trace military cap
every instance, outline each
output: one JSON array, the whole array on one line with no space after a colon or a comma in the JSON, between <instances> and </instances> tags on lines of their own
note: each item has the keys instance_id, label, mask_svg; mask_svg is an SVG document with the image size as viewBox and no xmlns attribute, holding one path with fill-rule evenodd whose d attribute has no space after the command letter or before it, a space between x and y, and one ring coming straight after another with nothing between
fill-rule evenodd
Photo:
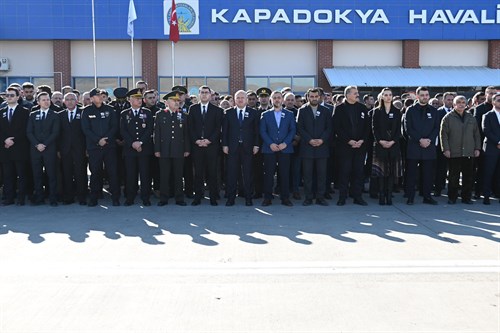
<instances>
[{"instance_id":1,"label":"military cap","mask_svg":"<svg viewBox=\"0 0 500 333\"><path fill-rule=\"evenodd\" d=\"M184 94L187 94L188 92L187 88L183 86L179 85L172 87L172 91L178 91Z\"/></svg>"},{"instance_id":2,"label":"military cap","mask_svg":"<svg viewBox=\"0 0 500 333\"><path fill-rule=\"evenodd\" d=\"M100 95L101 93L101 89L97 88L93 88L89 93L90 97L97 96L95 95Z\"/></svg>"},{"instance_id":3,"label":"military cap","mask_svg":"<svg viewBox=\"0 0 500 333\"><path fill-rule=\"evenodd\" d=\"M272 91L268 88L266 87L262 87L258 89L257 90L257 95L259 96L263 95L267 95L267 96L271 95Z\"/></svg>"},{"instance_id":4,"label":"military cap","mask_svg":"<svg viewBox=\"0 0 500 333\"><path fill-rule=\"evenodd\" d=\"M113 95L117 98L122 99L126 97L128 92L127 88L123 87L119 87L115 89L114 88Z\"/></svg>"},{"instance_id":5,"label":"military cap","mask_svg":"<svg viewBox=\"0 0 500 333\"><path fill-rule=\"evenodd\" d=\"M142 98L143 96L141 90L142 89L136 88L127 92L126 96L129 97Z\"/></svg>"},{"instance_id":6,"label":"military cap","mask_svg":"<svg viewBox=\"0 0 500 333\"><path fill-rule=\"evenodd\" d=\"M167 95L163 96L163 100L173 99L174 100L180 100L180 96L179 96L181 92L177 90L175 90L171 92L166 94Z\"/></svg>"}]
</instances>

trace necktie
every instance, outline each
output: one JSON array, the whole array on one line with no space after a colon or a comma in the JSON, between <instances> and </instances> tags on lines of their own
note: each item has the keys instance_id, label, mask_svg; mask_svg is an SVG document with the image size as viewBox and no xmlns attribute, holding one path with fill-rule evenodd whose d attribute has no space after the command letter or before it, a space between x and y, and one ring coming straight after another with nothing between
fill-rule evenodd
<instances>
[{"instance_id":1,"label":"necktie","mask_svg":"<svg viewBox=\"0 0 500 333\"><path fill-rule=\"evenodd\" d=\"M8 118L9 124L12 120L13 114L13 109L11 108L9 108Z\"/></svg>"},{"instance_id":2,"label":"necktie","mask_svg":"<svg viewBox=\"0 0 500 333\"><path fill-rule=\"evenodd\" d=\"M71 111L70 114L69 122L71 123L73 121L74 117L74 111Z\"/></svg>"},{"instance_id":3,"label":"necktie","mask_svg":"<svg viewBox=\"0 0 500 333\"><path fill-rule=\"evenodd\" d=\"M46 116L46 113L42 111L42 113L41 117L42 121L45 120Z\"/></svg>"},{"instance_id":4,"label":"necktie","mask_svg":"<svg viewBox=\"0 0 500 333\"><path fill-rule=\"evenodd\" d=\"M243 110L240 109L239 112L239 119L240 125L242 124L243 120Z\"/></svg>"},{"instance_id":5,"label":"necktie","mask_svg":"<svg viewBox=\"0 0 500 333\"><path fill-rule=\"evenodd\" d=\"M203 116L207 115L206 114L206 106L203 106Z\"/></svg>"},{"instance_id":6,"label":"necktie","mask_svg":"<svg viewBox=\"0 0 500 333\"><path fill-rule=\"evenodd\" d=\"M136 110L134 110L134 117L138 117L137 116L138 111Z\"/></svg>"}]
</instances>

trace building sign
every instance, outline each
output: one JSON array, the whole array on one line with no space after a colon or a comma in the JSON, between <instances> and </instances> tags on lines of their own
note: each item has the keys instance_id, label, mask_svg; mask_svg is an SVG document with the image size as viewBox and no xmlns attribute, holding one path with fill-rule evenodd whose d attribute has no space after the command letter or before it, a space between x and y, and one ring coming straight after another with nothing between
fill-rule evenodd
<instances>
[{"instance_id":1,"label":"building sign","mask_svg":"<svg viewBox=\"0 0 500 333\"><path fill-rule=\"evenodd\" d=\"M340 1L324 0L311 1L307 0L270 1L262 0L230 1L224 0L176 0L181 40L216 40L233 39L256 40L309 40L324 39L347 40L483 40L500 39L500 0L462 0L446 1L424 0L388 1L374 0ZM16 10L0 11L0 40L39 39L92 39L92 13L90 1L73 0L59 1L26 0L16 4ZM137 19L134 23L135 39L167 39L171 0L135 0ZM119 0L95 0L96 39L129 39L126 31L128 2ZM43 17L43 24L26 24L26 22L39 22ZM11 22L23 22L18 25Z\"/></svg>"}]
</instances>

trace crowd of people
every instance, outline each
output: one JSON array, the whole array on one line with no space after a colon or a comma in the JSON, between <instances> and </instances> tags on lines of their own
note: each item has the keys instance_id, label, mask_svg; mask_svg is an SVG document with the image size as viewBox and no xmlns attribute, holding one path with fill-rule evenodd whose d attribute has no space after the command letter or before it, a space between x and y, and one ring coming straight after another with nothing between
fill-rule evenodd
<instances>
[{"instance_id":1,"label":"crowd of people","mask_svg":"<svg viewBox=\"0 0 500 333\"><path fill-rule=\"evenodd\" d=\"M342 94L332 94L320 88L311 88L302 96L294 94L291 88L272 91L266 87L251 91L238 90L234 95L221 96L207 86L199 86L198 95L189 95L185 86L176 86L163 97L140 80L134 89L115 88L112 101L106 91L96 88L82 94L68 85L57 92L45 85L35 87L32 83L12 84L0 96L0 138L4 145L0 148L2 205L43 205L74 204L96 206L103 197L104 187L111 193L112 206L133 206L138 196L144 206L150 206L152 197L157 196L157 206L166 206L172 197L176 205L187 206L186 198L192 199L190 206L201 205L207 188L210 205L215 206L224 194L226 207L235 205L237 196L242 197L246 206L252 206L255 199L262 199L262 206L270 206L277 195L283 206L294 206L293 200L300 200L303 206L317 205L328 206L333 194L338 191L337 206L344 206L350 197L356 205L367 206L363 196L365 191L381 205L392 205L394 195L401 192L408 205L413 205L418 192L425 204L437 205L447 186L447 202L454 205L460 197L463 204L473 204L473 198L489 205L492 197L500 198L500 92L493 85L469 99L452 91L431 97L427 87L420 87L414 92L396 96L390 88L383 88L377 96L366 95L361 98L356 86L347 86Z\"/></svg>"}]
</instances>

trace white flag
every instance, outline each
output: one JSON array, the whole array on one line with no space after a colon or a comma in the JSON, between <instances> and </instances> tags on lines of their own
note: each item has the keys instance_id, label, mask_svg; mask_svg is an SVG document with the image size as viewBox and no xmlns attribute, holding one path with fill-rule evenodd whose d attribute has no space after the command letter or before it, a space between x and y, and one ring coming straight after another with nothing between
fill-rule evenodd
<instances>
[{"instance_id":1,"label":"white flag","mask_svg":"<svg viewBox=\"0 0 500 333\"><path fill-rule=\"evenodd\" d=\"M129 5L128 19L127 32L128 35L133 38L134 36L134 29L133 20L134 22L137 18L137 16L133 0L130 0Z\"/></svg>"}]
</instances>

